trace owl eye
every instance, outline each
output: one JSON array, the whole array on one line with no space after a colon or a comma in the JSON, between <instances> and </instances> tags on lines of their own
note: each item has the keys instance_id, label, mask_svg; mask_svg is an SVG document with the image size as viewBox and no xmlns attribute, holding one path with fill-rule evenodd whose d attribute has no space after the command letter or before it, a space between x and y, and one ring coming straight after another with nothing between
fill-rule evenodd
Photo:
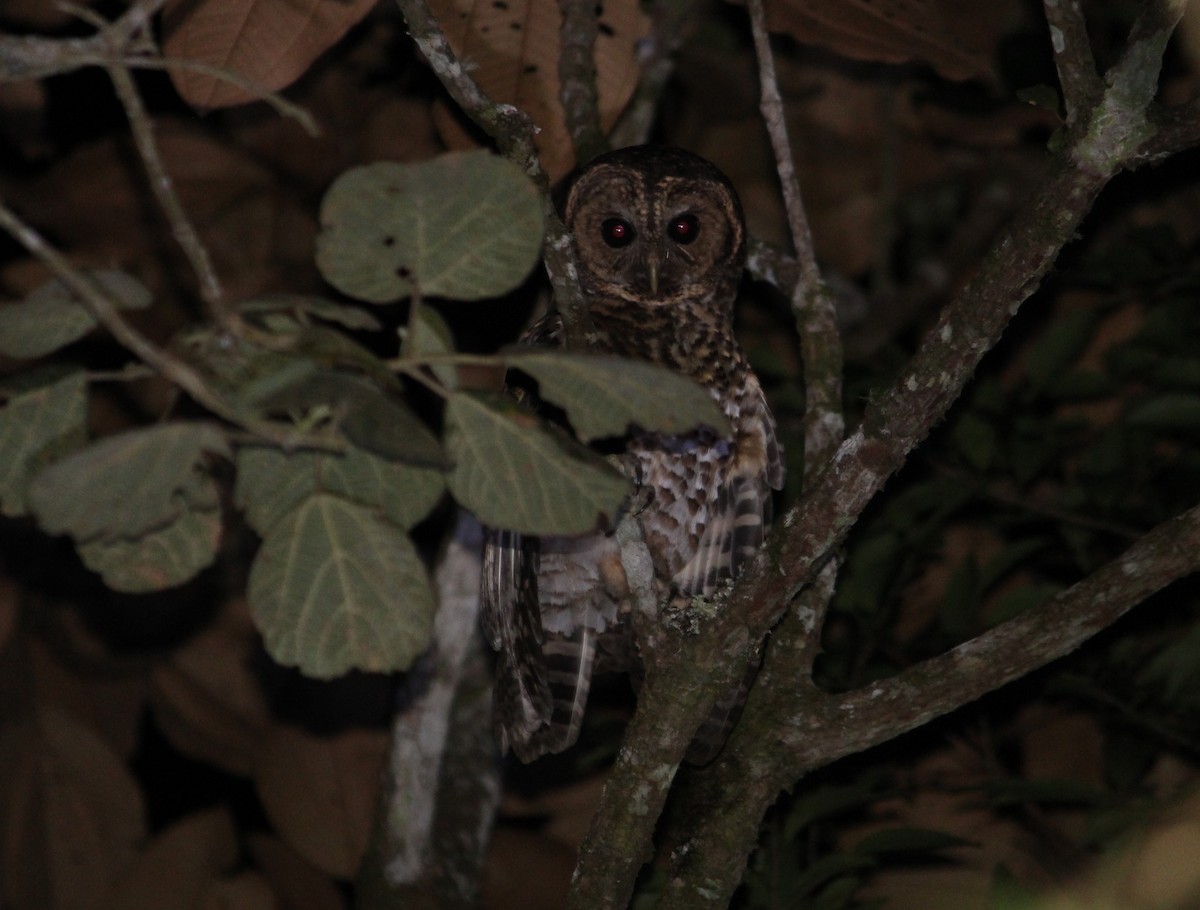
<instances>
[{"instance_id":1,"label":"owl eye","mask_svg":"<svg viewBox=\"0 0 1200 910\"><path fill-rule=\"evenodd\" d=\"M601 225L601 237L607 245L614 248L624 247L633 241L638 234L632 224L619 218L608 218Z\"/></svg>"},{"instance_id":2,"label":"owl eye","mask_svg":"<svg viewBox=\"0 0 1200 910\"><path fill-rule=\"evenodd\" d=\"M700 228L699 220L695 215L688 213L676 217L668 224L668 234L673 241L685 245L694 241L699 234Z\"/></svg>"}]
</instances>

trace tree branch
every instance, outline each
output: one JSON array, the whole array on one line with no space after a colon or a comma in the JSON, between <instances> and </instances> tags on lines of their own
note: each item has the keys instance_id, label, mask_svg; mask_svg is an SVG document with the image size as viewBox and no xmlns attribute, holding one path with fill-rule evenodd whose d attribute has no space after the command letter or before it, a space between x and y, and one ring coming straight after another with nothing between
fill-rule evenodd
<instances>
[{"instance_id":1,"label":"tree branch","mask_svg":"<svg viewBox=\"0 0 1200 910\"><path fill-rule=\"evenodd\" d=\"M810 680L781 677L776 668L791 665L789 658L774 659L775 649L801 646L817 632L815 620L829 577L819 575L865 507L946 412L1021 305L1033 293L1110 178L1136 159L1148 137L1126 121L1144 122L1151 95L1144 90L1147 73L1158 74L1153 52L1165 43L1161 28L1145 27L1139 47L1122 59L1137 59L1139 66L1119 64L1094 109L1080 112L1082 126L1065 148L1053 155L1043 179L958 297L948 305L899 379L868 408L860 428L839 446L828 467L780 521L766 546L698 637L725 642L732 628L744 622L751 640L759 642L801 590L812 585L817 603L801 600L794 625L786 623L772 640L770 656L739 725L718 760L698 777L697 791L709 799L689 801L700 812L688 818L689 837L678 843L677 864L658 906L675 910L725 906L737 885L763 815L780 791L808 770L891 737L979 696L990 683L965 684L995 649L1002 673L989 677L993 688L1065 652L1051 648L1025 663L1015 659L1042 640L1017 641L1024 632L1040 628L1040 619L1029 618L1009 632L986 636L865 692L834 699L818 691ZM1195 567L1196 510L1152 534L1111 567L1079 584L1054 607L1065 617L1058 630L1067 651L1154 590ZM633 791L606 791L594 829L609 836L589 839L589 851L603 852L581 863L575 889L581 893L603 893L592 871L601 870L623 882L631 879L645 853L627 847L648 842L656 817L643 818L624 811ZM676 692L644 688L624 751L639 750L645 735L661 741L694 721L689 699L675 703ZM871 712L884 725L870 734L859 734L863 714ZM1138 584L1102 593L1135 570ZM1090 613L1086 605L1099 597L1114 610ZM947 673L951 684L929 675L933 669ZM851 736L854 744L843 747L834 735ZM913 698L929 698L928 706L911 707ZM787 719L784 736L776 732L781 716Z\"/></svg>"},{"instance_id":2,"label":"tree branch","mask_svg":"<svg viewBox=\"0 0 1200 910\"><path fill-rule=\"evenodd\" d=\"M1062 93L1067 125L1071 128L1078 120L1078 115L1093 109L1105 85L1098 74L1079 0L1044 0L1044 10L1047 21Z\"/></svg>"},{"instance_id":3,"label":"tree branch","mask_svg":"<svg viewBox=\"0 0 1200 910\"><path fill-rule=\"evenodd\" d=\"M541 165L534 141L535 127L529 117L512 105L495 102L483 92L457 57L424 0L397 0L411 36L439 80L462 110L495 141L501 152L524 168L541 190L546 231L543 246L543 259L553 288L556 305L563 318L570 344L584 349L591 325L586 303L578 283L571 240L552 202L548 178Z\"/></svg>"},{"instance_id":4,"label":"tree branch","mask_svg":"<svg viewBox=\"0 0 1200 910\"><path fill-rule=\"evenodd\" d=\"M577 163L581 165L606 149L607 144L601 127L598 100L597 77L594 53L598 30L598 19L595 5L569 0L559 0L559 7L562 18L559 69L560 95L568 131L571 137Z\"/></svg>"},{"instance_id":5,"label":"tree branch","mask_svg":"<svg viewBox=\"0 0 1200 910\"><path fill-rule=\"evenodd\" d=\"M791 289L792 305L800 337L806 395L805 426L805 480L808 484L824 467L844 435L844 421L842 403L842 348L832 296L822 278L816 260L810 227L803 204L771 50L762 0L748 0L751 27L759 69L761 92L761 109L774 153L798 267L798 279Z\"/></svg>"},{"instance_id":6,"label":"tree branch","mask_svg":"<svg viewBox=\"0 0 1200 910\"><path fill-rule=\"evenodd\" d=\"M30 253L47 265L50 270L80 301L120 344L211 412L243 428L254 435L290 451L300 448L316 448L333 451L343 449L344 443L334 437L316 436L294 428L248 415L211 388L200 373L185 361L153 343L125 320L116 305L101 288L73 267L63 254L50 245L40 234L0 201L0 225Z\"/></svg>"},{"instance_id":7,"label":"tree branch","mask_svg":"<svg viewBox=\"0 0 1200 910\"><path fill-rule=\"evenodd\" d=\"M377 832L361 873L357 898L360 907L427 906L448 910L475 907L483 861L501 788L491 724L490 670L478 624L481 531L472 518L460 517L459 526L440 563L435 582L439 595L431 651L431 676L411 703L398 710L393 722L387 774L382 786Z\"/></svg>"},{"instance_id":8,"label":"tree branch","mask_svg":"<svg viewBox=\"0 0 1200 910\"><path fill-rule=\"evenodd\" d=\"M695 836L681 852L684 861L669 880L657 910L689 910L726 905L738 883L748 850L755 843L761 814L781 790L811 771L899 736L958 708L1073 651L1152 594L1200 568L1200 510L1200 505L1154 528L1125 553L1039 609L1035 609L945 653L908 669L897 676L836 697L809 690L796 700L794 711L764 719L744 719L738 733L751 724L752 729L727 747L724 765L739 772L736 798L719 800L700 824L692 820ZM720 794L721 780L710 781L710 793Z\"/></svg>"},{"instance_id":9,"label":"tree branch","mask_svg":"<svg viewBox=\"0 0 1200 910\"><path fill-rule=\"evenodd\" d=\"M236 312L228 306L208 250L201 241L174 188L174 184L164 165L155 140L150 119L129 70L122 61L123 47L114 43L110 47L110 57L105 66L129 122L136 147L146 172L150 188L166 218L174 238L190 264L209 315L224 330L236 330L241 322Z\"/></svg>"},{"instance_id":10,"label":"tree branch","mask_svg":"<svg viewBox=\"0 0 1200 910\"><path fill-rule=\"evenodd\" d=\"M652 23L650 32L639 45L638 54L641 72L633 97L612 131L610 138L612 146L616 148L646 143L658 114L662 93L675 68L675 57L679 49L695 30L697 0L651 0L649 7Z\"/></svg>"},{"instance_id":11,"label":"tree branch","mask_svg":"<svg viewBox=\"0 0 1200 910\"><path fill-rule=\"evenodd\" d=\"M86 65L104 65L110 58L112 45L124 46L139 35L147 34L153 17L167 0L135 0L121 16L95 35L74 39L52 39L35 36L0 36L0 82L36 80L72 71Z\"/></svg>"}]
</instances>

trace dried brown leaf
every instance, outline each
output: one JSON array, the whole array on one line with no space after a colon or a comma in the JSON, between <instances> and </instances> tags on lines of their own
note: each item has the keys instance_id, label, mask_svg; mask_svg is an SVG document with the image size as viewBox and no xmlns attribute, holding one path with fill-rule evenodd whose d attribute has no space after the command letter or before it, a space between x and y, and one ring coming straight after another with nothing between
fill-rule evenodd
<instances>
[{"instance_id":1,"label":"dried brown leaf","mask_svg":"<svg viewBox=\"0 0 1200 910\"><path fill-rule=\"evenodd\" d=\"M952 3L947 0L774 0L767 4L768 27L773 31L786 32L800 42L821 45L850 58L889 63L925 62L932 66L946 79L991 78L991 36L987 26L992 21L990 12L976 9L979 4Z\"/></svg>"},{"instance_id":2,"label":"dried brown leaf","mask_svg":"<svg viewBox=\"0 0 1200 910\"><path fill-rule=\"evenodd\" d=\"M176 190L212 257L230 299L250 297L266 289L290 288L308 276L317 281L311 254L316 233L315 216L295 194L281 191L278 179L253 158L214 137L196 124L167 119L156 124L156 138ZM123 267L144 281L157 296L177 290L181 282L177 255L165 224L148 200L144 177L120 139L108 138L76 150L38 178L7 182L3 187L14 203L35 214L37 226L53 235L79 259ZM156 306L148 318L161 315Z\"/></svg>"},{"instance_id":3,"label":"dried brown leaf","mask_svg":"<svg viewBox=\"0 0 1200 910\"><path fill-rule=\"evenodd\" d=\"M105 741L84 724L55 708L38 709L27 721L11 725L0 732L0 819L0 904L17 908L70 908L76 910L107 908L106 893L120 874L130 867L146 831L145 811L138 785Z\"/></svg>"},{"instance_id":4,"label":"dried brown leaf","mask_svg":"<svg viewBox=\"0 0 1200 910\"><path fill-rule=\"evenodd\" d=\"M229 71L263 88L274 91L286 87L306 71L316 58L336 42L376 4L373 0L171 0L163 10L164 55L203 63ZM258 95L242 87L206 74L176 68L170 74L183 99L200 108L223 107L257 100Z\"/></svg>"},{"instance_id":5,"label":"dried brown leaf","mask_svg":"<svg viewBox=\"0 0 1200 910\"><path fill-rule=\"evenodd\" d=\"M259 834L248 838L247 849L281 901L282 905L290 910L345 910L346 904L339 890L328 874L317 869L290 847L276 837Z\"/></svg>"},{"instance_id":6,"label":"dried brown leaf","mask_svg":"<svg viewBox=\"0 0 1200 910\"><path fill-rule=\"evenodd\" d=\"M123 758L129 758L137 747L147 697L148 681L143 671L112 657L67 663L39 642L30 642L31 665L39 706L55 706L76 718L83 720L91 729L100 734L114 751Z\"/></svg>"},{"instance_id":7,"label":"dried brown leaf","mask_svg":"<svg viewBox=\"0 0 1200 910\"><path fill-rule=\"evenodd\" d=\"M575 164L560 97L559 62L561 16L557 0L508 0L504 2L476 3L471 0L434 0L429 5L441 25L452 48L486 94L496 101L514 105L530 116L541 130L536 138L543 165L553 181L566 174ZM606 131L613 125L635 90L639 74L635 45L649 30L649 20L635 0L612 0L603 4L595 53L598 101L602 128ZM453 131L450 118L443 116L438 124L448 142L460 148L466 133Z\"/></svg>"},{"instance_id":8,"label":"dried brown leaf","mask_svg":"<svg viewBox=\"0 0 1200 910\"><path fill-rule=\"evenodd\" d=\"M236 906L218 901L226 877L238 861L238 842L233 820L226 808L216 808L189 816L173 825L153 839L118 885L105 907L120 910L178 910L193 908Z\"/></svg>"},{"instance_id":9,"label":"dried brown leaf","mask_svg":"<svg viewBox=\"0 0 1200 910\"><path fill-rule=\"evenodd\" d=\"M286 725L277 725L268 736L253 775L264 807L279 835L315 866L337 877L350 878L357 872L370 837L379 780L388 741L384 731L350 730L324 737Z\"/></svg>"},{"instance_id":10,"label":"dried brown leaf","mask_svg":"<svg viewBox=\"0 0 1200 910\"><path fill-rule=\"evenodd\" d=\"M152 698L156 721L171 743L182 753L235 774L249 775L253 769L261 743L271 721L267 701L252 668L252 661L259 651L259 639L242 601L229 605L220 618L154 670Z\"/></svg>"}]
</instances>

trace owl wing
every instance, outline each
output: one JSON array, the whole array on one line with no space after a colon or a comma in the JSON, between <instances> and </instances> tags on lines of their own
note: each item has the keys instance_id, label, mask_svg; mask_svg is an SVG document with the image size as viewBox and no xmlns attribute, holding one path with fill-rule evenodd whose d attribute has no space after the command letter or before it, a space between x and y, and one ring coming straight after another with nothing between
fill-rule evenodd
<instances>
[{"instance_id":1,"label":"owl wing","mask_svg":"<svg viewBox=\"0 0 1200 910\"><path fill-rule=\"evenodd\" d=\"M488 529L485 538L481 592L481 613L484 630L492 647L498 653L494 701L494 720L497 738L503 753L511 745L528 742L547 721L551 712L551 698L542 648L543 634L537 600L537 541L511 531Z\"/></svg>"},{"instance_id":2,"label":"owl wing","mask_svg":"<svg viewBox=\"0 0 1200 910\"><path fill-rule=\"evenodd\" d=\"M678 565L671 579L681 601L697 596L712 597L723 583L736 578L762 545L772 518L772 491L783 488L785 473L774 421L758 383L754 378L746 404L733 409L731 420L739 429L732 440L708 440L674 464L658 464L660 487L655 489L661 523L678 527L673 537L676 550L665 562ZM752 661L738 686L719 699L696 734L685 758L694 765L706 765L721 749L735 723L757 671L757 660ZM646 532L649 539L662 539L663 534ZM690 474L690 483L681 486L679 480Z\"/></svg>"},{"instance_id":3,"label":"owl wing","mask_svg":"<svg viewBox=\"0 0 1200 910\"><path fill-rule=\"evenodd\" d=\"M573 623L568 611L572 571L588 565L587 553L603 538L584 538L567 547L580 552L564 553L561 539L547 539L548 553L541 539L511 531L489 529L485 541L482 586L482 621L491 645L498 652L494 694L494 725L502 752L510 748L525 763L543 754L562 751L574 743L579 734L596 653L597 629L584 623ZM534 324L521 339L528 345L553 347L562 345L562 320L553 313ZM543 607L552 611L560 606L564 620L552 629L545 629ZM539 403L525 390L516 393L526 404L536 409ZM538 580L544 569L549 590L543 590ZM577 584L595 584L585 577L577 579Z\"/></svg>"},{"instance_id":4,"label":"owl wing","mask_svg":"<svg viewBox=\"0 0 1200 910\"><path fill-rule=\"evenodd\" d=\"M660 564L667 566L675 590L685 598L713 596L722 584L737 577L762 544L772 518L772 491L782 488L785 474L775 423L756 380L751 379L753 387L744 404L732 408L731 421L738 428L733 439L727 441L705 432L686 438L680 450L663 459L646 452L642 458L643 481L654 491L657 508L642 520L653 550L658 544Z\"/></svg>"}]
</instances>

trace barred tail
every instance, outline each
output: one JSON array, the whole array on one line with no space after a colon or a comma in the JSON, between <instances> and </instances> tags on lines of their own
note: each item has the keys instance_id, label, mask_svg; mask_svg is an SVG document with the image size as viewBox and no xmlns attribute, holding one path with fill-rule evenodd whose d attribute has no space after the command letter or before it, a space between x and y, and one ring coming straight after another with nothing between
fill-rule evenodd
<instances>
[{"instance_id":1,"label":"barred tail","mask_svg":"<svg viewBox=\"0 0 1200 910\"><path fill-rule=\"evenodd\" d=\"M589 691L596 646L596 632L581 626L570 637L547 633L542 645L542 657L551 700L550 716L535 731L508 730L508 739L513 751L522 762L529 762L544 754L563 751L575 743L578 737Z\"/></svg>"}]
</instances>

